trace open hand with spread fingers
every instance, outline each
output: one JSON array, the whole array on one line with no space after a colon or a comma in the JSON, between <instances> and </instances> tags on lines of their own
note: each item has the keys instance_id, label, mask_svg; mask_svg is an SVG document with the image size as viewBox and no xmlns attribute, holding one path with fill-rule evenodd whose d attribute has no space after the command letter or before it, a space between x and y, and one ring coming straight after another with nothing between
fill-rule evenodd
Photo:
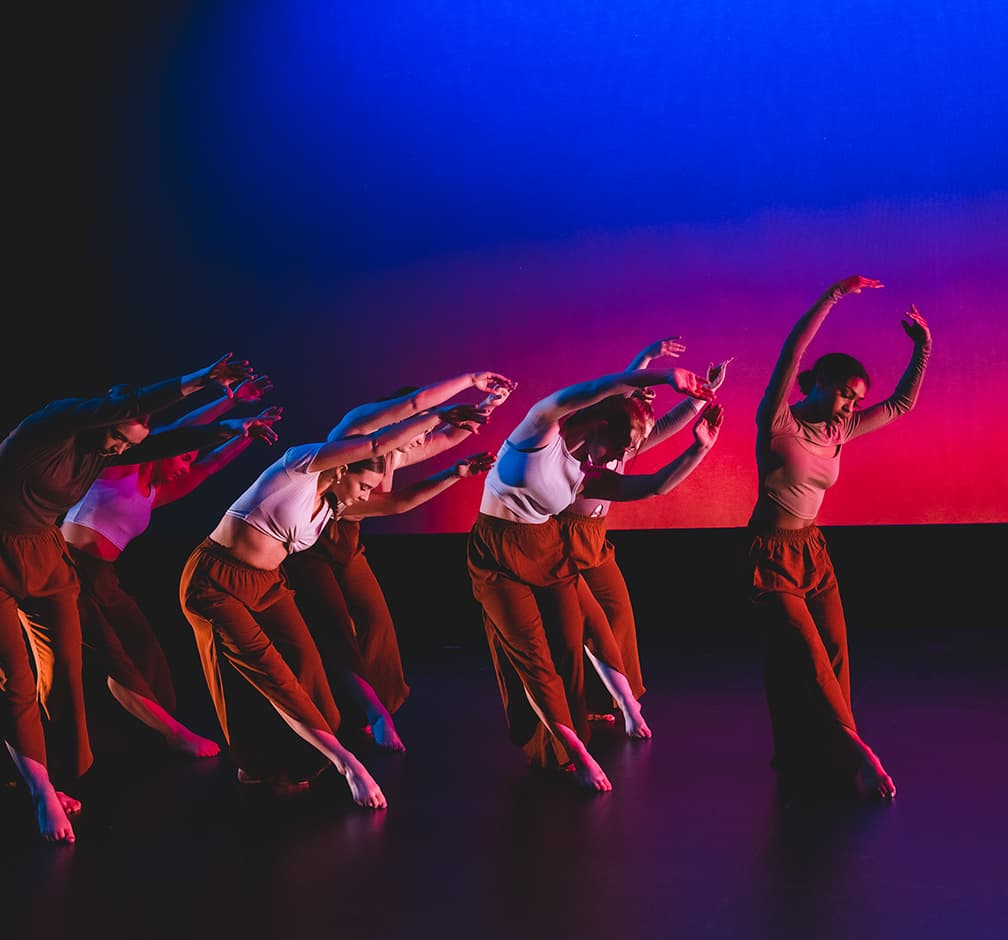
<instances>
[{"instance_id":1,"label":"open hand with spread fingers","mask_svg":"<svg viewBox=\"0 0 1008 940\"><path fill-rule=\"evenodd\" d=\"M901 325L908 336L918 345L930 343L931 339L931 333L925 318L921 315L915 305L911 303L910 310L902 315L908 319L901 320Z\"/></svg>"}]
</instances>

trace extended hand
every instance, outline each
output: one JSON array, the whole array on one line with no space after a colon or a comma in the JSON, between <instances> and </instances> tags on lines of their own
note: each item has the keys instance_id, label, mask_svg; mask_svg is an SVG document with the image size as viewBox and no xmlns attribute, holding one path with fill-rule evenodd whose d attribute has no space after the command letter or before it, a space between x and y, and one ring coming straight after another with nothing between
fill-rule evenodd
<instances>
[{"instance_id":1,"label":"extended hand","mask_svg":"<svg viewBox=\"0 0 1008 940\"><path fill-rule=\"evenodd\" d=\"M728 364L733 361L734 357L730 357L717 364L709 363L707 373L707 379L711 386L712 390L716 391L720 388L724 381L726 376L726 369Z\"/></svg>"},{"instance_id":2,"label":"extended hand","mask_svg":"<svg viewBox=\"0 0 1008 940\"><path fill-rule=\"evenodd\" d=\"M694 373L684 369L674 369L669 372L667 382L677 391L692 397L709 401L714 398L714 391L709 381L702 379Z\"/></svg>"},{"instance_id":3,"label":"extended hand","mask_svg":"<svg viewBox=\"0 0 1008 940\"><path fill-rule=\"evenodd\" d=\"M716 442L723 419L723 407L719 404L709 404L701 413L694 425L693 430L695 439L703 448L710 449Z\"/></svg>"},{"instance_id":4,"label":"extended hand","mask_svg":"<svg viewBox=\"0 0 1008 940\"><path fill-rule=\"evenodd\" d=\"M862 289L871 288L882 288L884 285L878 280L869 278L859 275L855 275L846 278L833 285L830 289L835 301L848 294L858 294Z\"/></svg>"},{"instance_id":5,"label":"extended hand","mask_svg":"<svg viewBox=\"0 0 1008 940\"><path fill-rule=\"evenodd\" d=\"M236 386L233 390L232 397L241 402L253 403L275 388L267 375L254 375Z\"/></svg>"},{"instance_id":6,"label":"extended hand","mask_svg":"<svg viewBox=\"0 0 1008 940\"><path fill-rule=\"evenodd\" d=\"M480 452L459 461L456 465L455 469L456 475L460 478L465 478L480 475L488 472L495 462L495 455L488 452Z\"/></svg>"},{"instance_id":7,"label":"extended hand","mask_svg":"<svg viewBox=\"0 0 1008 940\"><path fill-rule=\"evenodd\" d=\"M446 405L434 410L442 423L472 431L476 430L474 425L481 425L487 423L488 415L480 411L479 406L469 405Z\"/></svg>"},{"instance_id":8,"label":"extended hand","mask_svg":"<svg viewBox=\"0 0 1008 940\"><path fill-rule=\"evenodd\" d=\"M478 390L495 393L501 391L506 393L511 391L516 386L515 382L499 374L491 372L479 372L473 374L473 384Z\"/></svg>"},{"instance_id":9,"label":"extended hand","mask_svg":"<svg viewBox=\"0 0 1008 940\"><path fill-rule=\"evenodd\" d=\"M919 312L914 304L910 304L910 310L903 315L908 320L902 320L901 325L908 336L918 345L929 343L931 339L931 335L930 330L925 319Z\"/></svg>"},{"instance_id":10,"label":"extended hand","mask_svg":"<svg viewBox=\"0 0 1008 940\"><path fill-rule=\"evenodd\" d=\"M641 351L638 357L640 359L652 360L663 356L678 357L686 348L680 336L676 335L655 342Z\"/></svg>"},{"instance_id":11,"label":"extended hand","mask_svg":"<svg viewBox=\"0 0 1008 940\"><path fill-rule=\"evenodd\" d=\"M278 435L272 426L275 422L281 420L283 408L274 406L266 409L254 417L245 419L245 436L255 437L270 445L274 444L278 439Z\"/></svg>"},{"instance_id":12,"label":"extended hand","mask_svg":"<svg viewBox=\"0 0 1008 940\"><path fill-rule=\"evenodd\" d=\"M513 383L510 388L499 387L489 392L485 398L477 405L477 409L482 413L488 415L492 410L505 402L511 393L517 387L517 383Z\"/></svg>"},{"instance_id":13,"label":"extended hand","mask_svg":"<svg viewBox=\"0 0 1008 940\"><path fill-rule=\"evenodd\" d=\"M232 387L236 383L240 383L253 377L254 373L252 368L246 360L237 361L232 359L232 354L228 353L202 371L202 385L219 384L226 395L232 397L234 393Z\"/></svg>"}]
</instances>

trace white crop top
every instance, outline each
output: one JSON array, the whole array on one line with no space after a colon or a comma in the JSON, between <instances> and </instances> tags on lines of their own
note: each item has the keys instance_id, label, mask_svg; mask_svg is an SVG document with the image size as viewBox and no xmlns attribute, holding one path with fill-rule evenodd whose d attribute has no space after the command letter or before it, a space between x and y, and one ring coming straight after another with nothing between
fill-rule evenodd
<instances>
[{"instance_id":1,"label":"white crop top","mask_svg":"<svg viewBox=\"0 0 1008 940\"><path fill-rule=\"evenodd\" d=\"M145 495L139 490L138 479L139 467L135 467L133 473L110 479L99 476L80 500L65 513L65 520L94 530L122 551L137 537L149 527L153 507L156 497L156 490L152 485L149 495Z\"/></svg>"},{"instance_id":2,"label":"white crop top","mask_svg":"<svg viewBox=\"0 0 1008 940\"><path fill-rule=\"evenodd\" d=\"M288 449L281 458L265 469L251 486L232 505L225 513L241 519L254 528L284 544L288 552L302 551L315 543L334 514L327 500L323 500L321 506L317 508L319 471L309 472L307 468L325 443L321 442L295 446Z\"/></svg>"},{"instance_id":3,"label":"white crop top","mask_svg":"<svg viewBox=\"0 0 1008 940\"><path fill-rule=\"evenodd\" d=\"M519 450L505 440L498 452L496 462L486 476L484 487L523 522L542 523L569 506L573 502L585 476L582 466L568 451L560 434L542 448L529 451Z\"/></svg>"}]
</instances>

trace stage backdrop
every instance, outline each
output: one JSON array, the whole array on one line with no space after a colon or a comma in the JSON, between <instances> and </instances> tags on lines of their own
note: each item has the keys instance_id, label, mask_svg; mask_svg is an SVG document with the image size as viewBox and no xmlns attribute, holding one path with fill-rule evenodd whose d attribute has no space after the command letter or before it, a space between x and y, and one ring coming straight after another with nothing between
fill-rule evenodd
<instances>
[{"instance_id":1,"label":"stage backdrop","mask_svg":"<svg viewBox=\"0 0 1008 940\"><path fill-rule=\"evenodd\" d=\"M835 525L1005 522L1008 518L1004 389L1008 368L1008 199L1004 171L1007 11L999 2L814 4L541 2L332 4L321 0L257 0L246 3L107 4L99 20L79 10L57 31L51 22L30 22L22 50L32 96L23 111L24 258L13 274L30 299L15 311L27 377L10 384L4 403L5 429L50 398L192 371L230 350L275 379L268 403L284 405L280 446L256 448L184 503L163 511L206 529L283 446L320 439L347 409L406 384L422 385L457 373L492 368L516 379L520 388L475 439L422 469L427 474L476 449L495 450L534 400L564 385L621 369L642 346L675 333L688 345L682 358L654 363L703 371L711 360L735 356L720 396L726 415L718 446L689 480L663 499L614 508L613 529L744 526L755 496L753 414L781 343L796 318L834 281L853 272L881 279L885 289L846 299L832 312L807 358L840 349L865 361L873 381L868 403L889 393L911 354L900 316L914 302L933 326L934 356L916 410L888 429L849 446L820 520ZM424 508L369 525L374 532L462 532L478 508L481 483L466 480ZM689 446L688 429L630 468L647 471ZM660 412L679 400L662 387L655 403Z\"/></svg>"}]
</instances>

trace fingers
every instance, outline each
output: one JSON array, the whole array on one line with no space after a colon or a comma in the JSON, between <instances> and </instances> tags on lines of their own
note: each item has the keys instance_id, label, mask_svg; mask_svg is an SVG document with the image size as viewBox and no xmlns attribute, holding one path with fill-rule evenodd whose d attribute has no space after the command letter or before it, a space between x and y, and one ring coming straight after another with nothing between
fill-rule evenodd
<instances>
[{"instance_id":1,"label":"fingers","mask_svg":"<svg viewBox=\"0 0 1008 940\"><path fill-rule=\"evenodd\" d=\"M488 452L482 452L470 456L460 463L466 466L469 475L487 473L495 463L495 455Z\"/></svg>"}]
</instances>

